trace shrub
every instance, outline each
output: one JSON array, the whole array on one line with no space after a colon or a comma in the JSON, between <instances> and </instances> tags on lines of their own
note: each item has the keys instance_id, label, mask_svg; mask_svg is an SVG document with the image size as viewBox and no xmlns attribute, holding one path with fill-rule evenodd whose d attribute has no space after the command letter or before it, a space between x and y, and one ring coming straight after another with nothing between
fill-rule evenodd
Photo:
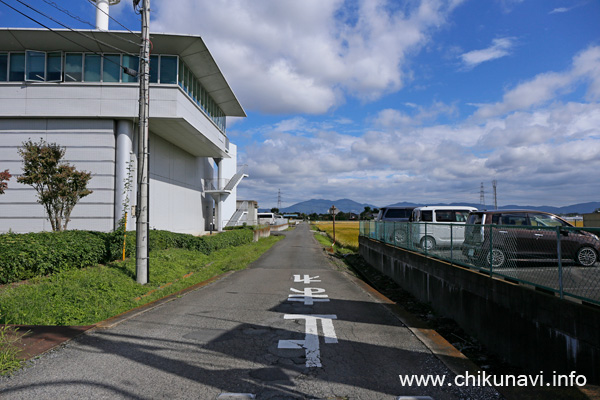
<instances>
[{"instance_id":1,"label":"shrub","mask_svg":"<svg viewBox=\"0 0 600 400\"><path fill-rule=\"evenodd\" d=\"M65 270L82 268L121 259L124 238L122 229L111 233L80 231L47 232L20 234L9 233L0 235L0 284L4 284L46 275ZM179 248L197 251L207 255L214 251L228 247L237 246L252 242L253 238L253 230L243 229L220 233L216 235L196 237L192 235L156 230L149 231L149 250L162 250L172 248ZM128 231L126 238L126 257L134 257L136 246L136 231Z\"/></svg>"},{"instance_id":2,"label":"shrub","mask_svg":"<svg viewBox=\"0 0 600 400\"><path fill-rule=\"evenodd\" d=\"M37 276L46 275L60 271L77 268L82 268L107 261L106 234L86 231L63 231L20 234L9 233L0 235L0 280L2 284L31 278Z\"/></svg>"}]
</instances>

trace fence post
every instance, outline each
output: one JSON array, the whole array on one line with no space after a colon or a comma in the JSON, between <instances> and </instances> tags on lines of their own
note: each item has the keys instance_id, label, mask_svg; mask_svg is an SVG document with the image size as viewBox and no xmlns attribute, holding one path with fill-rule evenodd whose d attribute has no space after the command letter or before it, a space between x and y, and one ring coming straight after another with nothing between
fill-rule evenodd
<instances>
[{"instance_id":1,"label":"fence post","mask_svg":"<svg viewBox=\"0 0 600 400\"><path fill-rule=\"evenodd\" d=\"M489 228L490 232L489 233L489 262L490 278L493 277L493 229L491 225ZM485 229L484 231L484 238L485 236Z\"/></svg>"},{"instance_id":2,"label":"fence post","mask_svg":"<svg viewBox=\"0 0 600 400\"><path fill-rule=\"evenodd\" d=\"M427 241L424 241L425 255L428 255ZM426 240L427 236L427 223L425 223L425 229L424 227L425 235L424 237Z\"/></svg>"},{"instance_id":3,"label":"fence post","mask_svg":"<svg viewBox=\"0 0 600 400\"><path fill-rule=\"evenodd\" d=\"M449 224L450 226L450 253L451 265L452 265L454 261L453 252L454 247L453 234L453 224Z\"/></svg>"},{"instance_id":4,"label":"fence post","mask_svg":"<svg viewBox=\"0 0 600 400\"><path fill-rule=\"evenodd\" d=\"M556 227L557 243L558 268L559 290L560 299L564 299L563 286L563 274L562 265L561 242L561 234L560 227L558 226Z\"/></svg>"}]
</instances>

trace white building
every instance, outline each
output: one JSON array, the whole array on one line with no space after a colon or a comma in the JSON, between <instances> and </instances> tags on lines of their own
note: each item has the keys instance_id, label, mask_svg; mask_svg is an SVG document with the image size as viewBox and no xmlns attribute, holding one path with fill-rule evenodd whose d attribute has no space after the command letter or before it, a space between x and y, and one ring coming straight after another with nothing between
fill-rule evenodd
<instances>
[{"instance_id":1,"label":"white building","mask_svg":"<svg viewBox=\"0 0 600 400\"><path fill-rule=\"evenodd\" d=\"M55 142L66 148L65 160L80 170L92 172L92 178L88 186L94 192L75 205L68 229L111 231L122 216L127 197L131 207L136 201L137 138L139 105L139 85L136 78L125 73L125 67L138 71L139 36L130 32L87 30L46 30L1 28L0 33L0 170L9 169L13 176L4 195L0 195L0 231L27 232L51 229L42 205L37 203L34 188L16 183L16 178L21 172L22 162L17 150L26 140ZM225 116L246 117L245 113L201 38L196 36L152 34L150 102L150 200L149 227L199 235L209 229L215 215L215 228L220 229L236 210L235 187L244 175L237 167L236 148L226 137ZM132 189L126 193L124 189L131 174ZM135 221L130 217L127 228L135 229Z\"/></svg>"}]
</instances>

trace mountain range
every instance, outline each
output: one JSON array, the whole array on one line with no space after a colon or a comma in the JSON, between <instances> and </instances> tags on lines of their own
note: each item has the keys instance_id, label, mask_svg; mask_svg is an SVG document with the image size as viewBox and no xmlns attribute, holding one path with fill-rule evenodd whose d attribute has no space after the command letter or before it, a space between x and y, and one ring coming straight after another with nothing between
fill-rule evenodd
<instances>
[{"instance_id":1,"label":"mountain range","mask_svg":"<svg viewBox=\"0 0 600 400\"><path fill-rule=\"evenodd\" d=\"M311 199L311 200L300 202L285 208L280 209L280 213L302 213L309 214L313 213L322 214L328 213L329 208L333 205L341 211L348 213L353 213L360 214L367 206L373 209L380 207L371 204L361 203L348 199L329 200L321 199ZM560 207L548 206L534 206L508 205L497 207L500 209L529 209L549 212L555 214L567 214L578 213L576 214L590 213L600 208L600 202L587 202ZM392 204L389 206L395 206L414 207L428 205L470 206L480 209L494 209L493 205L482 206L474 203L452 203L448 204L440 203L423 204L404 202ZM258 210L261 211L270 211L268 210Z\"/></svg>"}]
</instances>

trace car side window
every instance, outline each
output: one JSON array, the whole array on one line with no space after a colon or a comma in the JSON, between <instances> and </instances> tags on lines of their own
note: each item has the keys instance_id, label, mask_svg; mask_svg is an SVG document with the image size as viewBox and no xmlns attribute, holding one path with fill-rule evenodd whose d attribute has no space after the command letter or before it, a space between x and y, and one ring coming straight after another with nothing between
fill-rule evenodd
<instances>
[{"instance_id":1,"label":"car side window","mask_svg":"<svg viewBox=\"0 0 600 400\"><path fill-rule=\"evenodd\" d=\"M551 215L543 214L538 214L530 213L529 216L531 223L531 225L536 226L554 227L559 226L566 226L563 221Z\"/></svg>"},{"instance_id":2,"label":"car side window","mask_svg":"<svg viewBox=\"0 0 600 400\"><path fill-rule=\"evenodd\" d=\"M436 221L439 222L454 222L453 213L452 211L436 211Z\"/></svg>"},{"instance_id":3,"label":"car side window","mask_svg":"<svg viewBox=\"0 0 600 400\"><path fill-rule=\"evenodd\" d=\"M469 211L456 211L455 214L455 218L454 218L456 222L466 222L469 214Z\"/></svg>"},{"instance_id":4,"label":"car side window","mask_svg":"<svg viewBox=\"0 0 600 400\"><path fill-rule=\"evenodd\" d=\"M426 211L421 211L421 221L426 222L433 222L433 212L432 210L428 210Z\"/></svg>"},{"instance_id":5,"label":"car side window","mask_svg":"<svg viewBox=\"0 0 600 400\"><path fill-rule=\"evenodd\" d=\"M530 225L529 224L528 221L527 214L523 213L512 213L510 214L503 214L501 220L501 225L526 226Z\"/></svg>"}]
</instances>

